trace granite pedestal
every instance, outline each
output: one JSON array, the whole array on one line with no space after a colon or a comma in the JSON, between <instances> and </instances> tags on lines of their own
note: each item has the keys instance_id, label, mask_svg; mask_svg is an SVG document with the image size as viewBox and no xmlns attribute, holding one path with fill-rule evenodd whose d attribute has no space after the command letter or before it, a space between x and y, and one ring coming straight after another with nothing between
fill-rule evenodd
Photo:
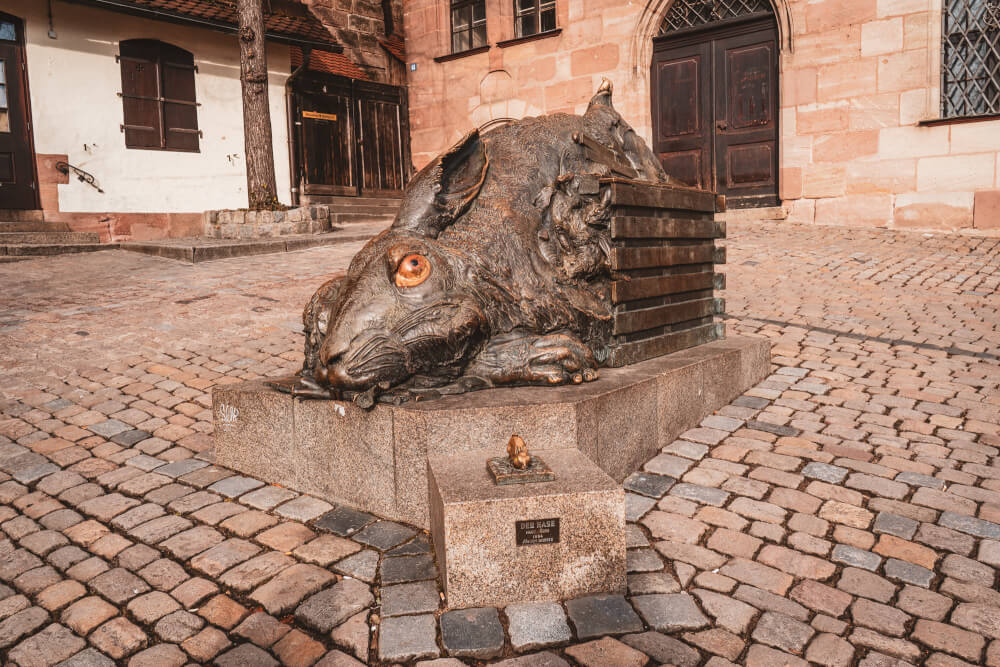
<instances>
[{"instance_id":1,"label":"granite pedestal","mask_svg":"<svg viewBox=\"0 0 1000 667\"><path fill-rule=\"evenodd\" d=\"M624 593L626 588L626 562L624 492L621 486L576 449L534 451L534 455L543 457L555 475L554 481L504 485L495 484L486 470L486 454L479 452L428 456L429 495L431 532L449 608L505 605L521 602L572 598L591 593Z\"/></svg>"},{"instance_id":2,"label":"granite pedestal","mask_svg":"<svg viewBox=\"0 0 1000 667\"><path fill-rule=\"evenodd\" d=\"M380 404L368 412L349 402L294 399L258 381L216 387L213 392L216 462L260 479L419 526L429 528L427 458L436 454L455 455L469 450L502 457L512 432L522 436L530 449L576 448L618 483L635 471L683 432L763 379L770 370L770 344L767 339L735 337L706 344L621 368L603 368L597 381L571 386L501 388L394 406Z\"/></svg>"}]
</instances>

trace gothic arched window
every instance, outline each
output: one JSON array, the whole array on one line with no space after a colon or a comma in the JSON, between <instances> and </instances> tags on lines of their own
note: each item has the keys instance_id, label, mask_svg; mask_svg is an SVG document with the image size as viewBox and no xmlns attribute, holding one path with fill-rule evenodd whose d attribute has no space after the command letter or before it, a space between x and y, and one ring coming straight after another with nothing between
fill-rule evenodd
<instances>
[{"instance_id":1,"label":"gothic arched window","mask_svg":"<svg viewBox=\"0 0 1000 667\"><path fill-rule=\"evenodd\" d=\"M769 0L676 0L671 6L664 18L658 34L661 36L674 31L698 27L708 24L729 19L769 15L773 13Z\"/></svg>"}]
</instances>

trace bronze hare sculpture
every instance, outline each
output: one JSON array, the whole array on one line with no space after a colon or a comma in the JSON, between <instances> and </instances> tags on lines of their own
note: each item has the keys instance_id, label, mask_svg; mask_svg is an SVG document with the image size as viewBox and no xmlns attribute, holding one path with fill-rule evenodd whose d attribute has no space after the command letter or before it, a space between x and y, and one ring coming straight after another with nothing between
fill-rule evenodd
<instances>
[{"instance_id":1,"label":"bronze hare sculpture","mask_svg":"<svg viewBox=\"0 0 1000 667\"><path fill-rule=\"evenodd\" d=\"M370 241L351 261L346 277L325 283L304 309L305 361L299 375L273 383L276 387L303 397L351 399L366 408L376 401L397 402L502 385L555 384L595 380L611 333L609 191L597 179L629 172L639 180L664 183L668 180L653 153L613 108L611 84L605 80L582 116L559 114L517 121L482 134L474 130L422 170L407 187L401 210L391 227Z\"/></svg>"}]
</instances>

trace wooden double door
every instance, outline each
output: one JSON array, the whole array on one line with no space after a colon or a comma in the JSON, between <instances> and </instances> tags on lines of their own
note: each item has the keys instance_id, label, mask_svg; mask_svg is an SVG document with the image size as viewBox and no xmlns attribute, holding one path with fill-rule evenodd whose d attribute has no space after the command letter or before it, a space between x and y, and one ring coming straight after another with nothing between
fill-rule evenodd
<instances>
[{"instance_id":1,"label":"wooden double door","mask_svg":"<svg viewBox=\"0 0 1000 667\"><path fill-rule=\"evenodd\" d=\"M0 12L0 209L32 209L38 207L34 153L32 141L24 51L23 23L15 17Z\"/></svg>"},{"instance_id":2,"label":"wooden double door","mask_svg":"<svg viewBox=\"0 0 1000 667\"><path fill-rule=\"evenodd\" d=\"M777 31L773 16L722 27L711 26L677 35L668 34L655 39L651 77L654 148L668 174L686 184L715 191L726 196L730 209L778 205L778 48Z\"/></svg>"},{"instance_id":3,"label":"wooden double door","mask_svg":"<svg viewBox=\"0 0 1000 667\"><path fill-rule=\"evenodd\" d=\"M409 163L407 119L405 93L397 87L333 76L312 76L296 84L295 111L298 133L300 184L305 195L330 195L347 196L370 195L398 195L404 188L409 174L406 167Z\"/></svg>"}]
</instances>

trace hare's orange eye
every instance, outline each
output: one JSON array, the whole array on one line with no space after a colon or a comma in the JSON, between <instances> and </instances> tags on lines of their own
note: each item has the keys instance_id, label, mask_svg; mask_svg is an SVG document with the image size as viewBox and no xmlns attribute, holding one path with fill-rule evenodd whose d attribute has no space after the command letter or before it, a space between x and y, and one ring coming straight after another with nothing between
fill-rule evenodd
<instances>
[{"instance_id":1,"label":"hare's orange eye","mask_svg":"<svg viewBox=\"0 0 1000 667\"><path fill-rule=\"evenodd\" d=\"M428 278L431 272L431 266L426 257L418 254L409 254L403 258L398 267L396 272L395 281L396 286L401 287L413 287L421 284Z\"/></svg>"}]
</instances>

